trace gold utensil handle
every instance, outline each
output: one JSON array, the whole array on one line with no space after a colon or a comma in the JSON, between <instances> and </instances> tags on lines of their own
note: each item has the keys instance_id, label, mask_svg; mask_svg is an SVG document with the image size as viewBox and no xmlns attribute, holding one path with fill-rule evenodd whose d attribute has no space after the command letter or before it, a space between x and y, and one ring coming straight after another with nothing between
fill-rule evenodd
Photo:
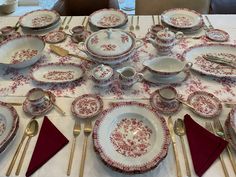
<instances>
[{"instance_id":1,"label":"gold utensil handle","mask_svg":"<svg viewBox=\"0 0 236 177\"><path fill-rule=\"evenodd\" d=\"M52 101L51 101L55 108L63 115L65 115L65 112L56 104Z\"/></svg>"},{"instance_id":2,"label":"gold utensil handle","mask_svg":"<svg viewBox=\"0 0 236 177\"><path fill-rule=\"evenodd\" d=\"M21 148L26 137L24 134L20 142L20 143L17 148L12 160L6 173L6 176L10 176L11 172L13 168L17 158Z\"/></svg>"},{"instance_id":3,"label":"gold utensil handle","mask_svg":"<svg viewBox=\"0 0 236 177\"><path fill-rule=\"evenodd\" d=\"M235 174L236 174L236 166L235 159L234 159L230 148L228 144L227 149L227 150L229 157L231 163Z\"/></svg>"},{"instance_id":4,"label":"gold utensil handle","mask_svg":"<svg viewBox=\"0 0 236 177\"><path fill-rule=\"evenodd\" d=\"M175 142L172 142L174 153L176 164L177 177L182 177L180 165L179 160L177 149L176 144Z\"/></svg>"},{"instance_id":5,"label":"gold utensil handle","mask_svg":"<svg viewBox=\"0 0 236 177\"><path fill-rule=\"evenodd\" d=\"M67 176L70 176L72 164L74 155L76 140L75 136L72 143L71 151L70 154L68 167L67 172Z\"/></svg>"},{"instance_id":6,"label":"gold utensil handle","mask_svg":"<svg viewBox=\"0 0 236 177\"><path fill-rule=\"evenodd\" d=\"M186 169L187 176L190 177L191 175L191 173L188 160L185 146L184 140L182 136L179 138L181 139L181 143L183 152L184 158Z\"/></svg>"},{"instance_id":7,"label":"gold utensil handle","mask_svg":"<svg viewBox=\"0 0 236 177\"><path fill-rule=\"evenodd\" d=\"M226 177L229 177L229 175L224 161L222 155L220 155L220 159L224 173Z\"/></svg>"},{"instance_id":8,"label":"gold utensil handle","mask_svg":"<svg viewBox=\"0 0 236 177\"><path fill-rule=\"evenodd\" d=\"M90 61L90 62L92 61L84 57L80 56L76 54L73 54L69 53L69 55L80 59L83 60Z\"/></svg>"},{"instance_id":9,"label":"gold utensil handle","mask_svg":"<svg viewBox=\"0 0 236 177\"><path fill-rule=\"evenodd\" d=\"M31 138L32 137L29 137L26 143L23 151L17 168L15 175L16 173L16 176L18 176L20 172L23 162L25 155L29 145Z\"/></svg>"},{"instance_id":10,"label":"gold utensil handle","mask_svg":"<svg viewBox=\"0 0 236 177\"><path fill-rule=\"evenodd\" d=\"M154 16L153 14L152 17L153 25L155 25L155 21Z\"/></svg>"},{"instance_id":11,"label":"gold utensil handle","mask_svg":"<svg viewBox=\"0 0 236 177\"><path fill-rule=\"evenodd\" d=\"M83 147L82 156L81 160L80 169L79 177L83 177L84 170L84 166L86 157L87 148L87 144L88 136L85 136Z\"/></svg>"}]
</instances>

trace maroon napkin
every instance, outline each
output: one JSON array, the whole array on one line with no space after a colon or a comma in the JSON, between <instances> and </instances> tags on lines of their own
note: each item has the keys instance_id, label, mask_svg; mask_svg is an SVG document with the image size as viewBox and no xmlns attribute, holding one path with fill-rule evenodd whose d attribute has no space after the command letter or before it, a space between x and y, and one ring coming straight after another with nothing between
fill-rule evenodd
<instances>
[{"instance_id":1,"label":"maroon napkin","mask_svg":"<svg viewBox=\"0 0 236 177\"><path fill-rule=\"evenodd\" d=\"M38 139L28 168L26 174L27 177L31 175L39 168L43 165L60 150L69 142L66 138L53 124L48 118L49 117L45 116L42 125Z\"/></svg>"},{"instance_id":2,"label":"maroon napkin","mask_svg":"<svg viewBox=\"0 0 236 177\"><path fill-rule=\"evenodd\" d=\"M198 176L202 176L205 172L219 156L226 146L227 146L228 142L216 136L205 129L198 124L187 114L184 116L184 120L186 131L187 137L192 158L193 165L196 173Z\"/></svg>"}]
</instances>

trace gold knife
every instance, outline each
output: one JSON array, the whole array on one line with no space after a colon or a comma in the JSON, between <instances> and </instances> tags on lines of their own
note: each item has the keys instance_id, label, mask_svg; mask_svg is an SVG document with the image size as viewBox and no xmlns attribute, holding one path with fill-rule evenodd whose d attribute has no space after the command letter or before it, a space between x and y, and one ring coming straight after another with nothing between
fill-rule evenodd
<instances>
[{"instance_id":1,"label":"gold knife","mask_svg":"<svg viewBox=\"0 0 236 177\"><path fill-rule=\"evenodd\" d=\"M176 163L176 167L177 177L182 177L180 165L179 160L177 149L175 135L173 128L173 122L171 116L169 116L168 121L168 127L169 129L172 142L174 154Z\"/></svg>"}]
</instances>

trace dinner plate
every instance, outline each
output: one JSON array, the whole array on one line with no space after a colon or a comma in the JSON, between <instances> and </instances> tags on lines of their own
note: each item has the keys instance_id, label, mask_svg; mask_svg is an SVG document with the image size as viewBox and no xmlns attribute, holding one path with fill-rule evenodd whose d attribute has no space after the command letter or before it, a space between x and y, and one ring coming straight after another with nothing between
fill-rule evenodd
<instances>
[{"instance_id":1,"label":"dinner plate","mask_svg":"<svg viewBox=\"0 0 236 177\"><path fill-rule=\"evenodd\" d=\"M62 83L71 82L79 79L84 76L85 71L81 66L73 63L51 63L49 64L42 65L38 67L37 67L31 71L31 78L36 81L44 83Z\"/></svg>"},{"instance_id":2,"label":"dinner plate","mask_svg":"<svg viewBox=\"0 0 236 177\"><path fill-rule=\"evenodd\" d=\"M3 102L0 102L0 153L4 151L8 145L12 140L14 138L19 126L19 117L15 109L15 108L8 104Z\"/></svg>"},{"instance_id":3,"label":"dinner plate","mask_svg":"<svg viewBox=\"0 0 236 177\"><path fill-rule=\"evenodd\" d=\"M164 118L158 114L156 110L145 104L134 102L123 102L121 103L115 103L109 108L103 111L95 123L93 133L93 141L95 150L105 164L122 173L142 173L150 170L154 168L166 157L170 141L169 132Z\"/></svg>"},{"instance_id":4,"label":"dinner plate","mask_svg":"<svg viewBox=\"0 0 236 177\"><path fill-rule=\"evenodd\" d=\"M236 63L236 45L228 44L216 44L212 43L210 44L202 44L191 47L184 51L182 56L187 62L191 62L194 64L193 65L191 69L195 70L204 74L219 77L236 77L236 69L230 66L224 65L209 61L203 58L203 56L208 55L216 56L222 58L223 58L228 61Z\"/></svg>"},{"instance_id":5,"label":"dinner plate","mask_svg":"<svg viewBox=\"0 0 236 177\"><path fill-rule=\"evenodd\" d=\"M194 108L195 109L190 109L194 111L194 112L202 117L207 118L216 118L222 111L222 105L220 100L212 94L204 91L196 91L189 95L187 99L188 104L192 105Z\"/></svg>"},{"instance_id":6,"label":"dinner plate","mask_svg":"<svg viewBox=\"0 0 236 177\"><path fill-rule=\"evenodd\" d=\"M38 10L32 11L28 13L27 13L19 18L19 23L22 27L26 28L35 29L40 29L51 26L52 25L60 20L60 16L57 12L52 10L48 10L44 9L45 10Z\"/></svg>"},{"instance_id":7,"label":"dinner plate","mask_svg":"<svg viewBox=\"0 0 236 177\"><path fill-rule=\"evenodd\" d=\"M97 11L96 11L89 16L89 23L98 28L113 28L122 26L126 24L128 20L128 18L127 14L120 10L116 9L102 9Z\"/></svg>"},{"instance_id":8,"label":"dinner plate","mask_svg":"<svg viewBox=\"0 0 236 177\"><path fill-rule=\"evenodd\" d=\"M87 118L91 118L98 115L101 112L103 108L103 102L99 95L92 94L85 94L76 98L72 103L71 110L72 112L76 117L85 119Z\"/></svg>"},{"instance_id":9,"label":"dinner plate","mask_svg":"<svg viewBox=\"0 0 236 177\"><path fill-rule=\"evenodd\" d=\"M175 9L171 9L164 11L161 15L161 20L167 24L173 27L183 29L188 28L192 28L200 25L203 21L201 14L197 13L196 11L184 8L173 8Z\"/></svg>"}]
</instances>

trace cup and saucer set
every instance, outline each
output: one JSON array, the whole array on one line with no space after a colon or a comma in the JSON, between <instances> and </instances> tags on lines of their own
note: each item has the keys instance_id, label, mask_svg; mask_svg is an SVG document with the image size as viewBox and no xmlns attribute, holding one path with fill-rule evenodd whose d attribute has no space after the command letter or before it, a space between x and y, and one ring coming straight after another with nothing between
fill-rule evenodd
<instances>
[{"instance_id":1,"label":"cup and saucer set","mask_svg":"<svg viewBox=\"0 0 236 177\"><path fill-rule=\"evenodd\" d=\"M50 92L44 90L39 88L33 88L27 93L25 101L23 103L23 111L28 114L32 116L39 116L44 114L51 110L53 107L53 103L56 101L55 96L55 95Z\"/></svg>"}]
</instances>

